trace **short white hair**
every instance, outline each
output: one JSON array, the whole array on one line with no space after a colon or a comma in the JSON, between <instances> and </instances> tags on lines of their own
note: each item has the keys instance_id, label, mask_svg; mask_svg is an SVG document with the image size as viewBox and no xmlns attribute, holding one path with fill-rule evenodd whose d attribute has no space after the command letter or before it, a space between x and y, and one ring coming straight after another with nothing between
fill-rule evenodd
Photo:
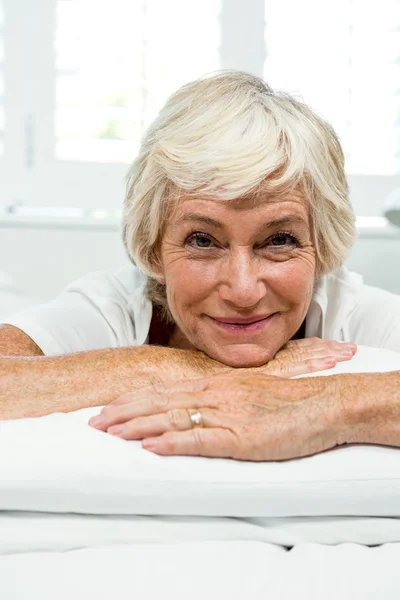
<instances>
[{"instance_id":1,"label":"short white hair","mask_svg":"<svg viewBox=\"0 0 400 600\"><path fill-rule=\"evenodd\" d=\"M344 155L338 138L331 125L303 102L284 92L272 90L262 79L241 71L220 71L202 77L183 86L170 97L144 136L139 153L128 174L123 214L123 238L130 260L150 276L149 295L152 301L167 309L165 289L155 281L160 244L167 219L182 195L218 199L225 201L287 193L299 189L308 201L311 233L316 254L317 277L342 265L353 243L355 235L355 217L348 198L348 187L344 170Z\"/></svg>"}]
</instances>

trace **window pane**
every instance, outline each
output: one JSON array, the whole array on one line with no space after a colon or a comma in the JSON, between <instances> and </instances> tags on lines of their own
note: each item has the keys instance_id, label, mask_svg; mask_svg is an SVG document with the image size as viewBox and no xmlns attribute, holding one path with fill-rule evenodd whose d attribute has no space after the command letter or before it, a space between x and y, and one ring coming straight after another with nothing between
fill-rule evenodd
<instances>
[{"instance_id":1,"label":"window pane","mask_svg":"<svg viewBox=\"0 0 400 600\"><path fill-rule=\"evenodd\" d=\"M322 115L331 122L339 135L346 154L347 173L352 174L392 175L400 172L400 0L382 0L378 2L366 2L362 0L331 0L325 3L318 0L266 0L266 59L264 77L270 85L299 95Z\"/></svg>"},{"instance_id":2,"label":"window pane","mask_svg":"<svg viewBox=\"0 0 400 600\"><path fill-rule=\"evenodd\" d=\"M4 151L4 122L5 118L4 109L4 42L3 38L4 26L4 19L3 4L0 0L0 157Z\"/></svg>"},{"instance_id":3,"label":"window pane","mask_svg":"<svg viewBox=\"0 0 400 600\"><path fill-rule=\"evenodd\" d=\"M56 156L61 159L85 161L131 162L137 152L142 134L170 93L184 83L202 74L219 68L219 24L220 0L202 0L196 3L185 0L117 0L100 2L96 0L58 0L56 18L56 123Z\"/></svg>"}]
</instances>

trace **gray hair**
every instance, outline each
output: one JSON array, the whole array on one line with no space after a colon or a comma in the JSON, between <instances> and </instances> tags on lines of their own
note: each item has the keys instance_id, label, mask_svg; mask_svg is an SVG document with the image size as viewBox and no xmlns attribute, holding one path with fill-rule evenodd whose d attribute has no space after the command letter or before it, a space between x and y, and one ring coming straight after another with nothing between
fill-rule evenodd
<instances>
[{"instance_id":1,"label":"gray hair","mask_svg":"<svg viewBox=\"0 0 400 600\"><path fill-rule=\"evenodd\" d=\"M348 198L348 187L344 170L344 155L338 138L331 125L303 102L283 92L272 90L262 79L241 71L219 71L200 78L183 86L170 97L144 136L139 154L129 170L123 214L123 241L131 261L149 276L148 297L156 304L164 308L166 316L171 319L167 304L165 287L156 281L160 243L166 223L181 195L194 195L227 201L264 195L285 194L296 189L301 191L308 202L311 234L316 253L316 271L317 278L342 265L353 243L355 235L355 217Z\"/></svg>"}]
</instances>

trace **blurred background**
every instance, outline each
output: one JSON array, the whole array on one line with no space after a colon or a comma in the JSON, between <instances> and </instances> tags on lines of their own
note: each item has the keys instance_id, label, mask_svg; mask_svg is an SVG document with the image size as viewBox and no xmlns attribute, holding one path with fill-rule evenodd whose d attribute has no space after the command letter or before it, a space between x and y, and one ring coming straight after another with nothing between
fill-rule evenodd
<instances>
[{"instance_id":1,"label":"blurred background","mask_svg":"<svg viewBox=\"0 0 400 600\"><path fill-rule=\"evenodd\" d=\"M0 313L20 309L18 302L45 301L56 294L68 283L90 271L119 267L127 261L120 239L120 215L124 194L126 173L139 148L141 136L169 94L184 83L204 73L222 68L241 69L263 77L270 85L298 95L332 123L344 147L352 202L357 214L358 238L347 266L363 274L365 282L400 293L400 0L167 0L0 0L0 294Z\"/></svg>"}]
</instances>

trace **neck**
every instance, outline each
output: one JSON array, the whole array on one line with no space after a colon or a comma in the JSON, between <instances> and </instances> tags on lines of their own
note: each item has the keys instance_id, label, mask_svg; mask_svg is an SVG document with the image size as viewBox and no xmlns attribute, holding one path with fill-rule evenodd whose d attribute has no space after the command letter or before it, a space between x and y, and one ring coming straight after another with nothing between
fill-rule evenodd
<instances>
[{"instance_id":1,"label":"neck","mask_svg":"<svg viewBox=\"0 0 400 600\"><path fill-rule=\"evenodd\" d=\"M169 347L179 349L192 349L194 348L181 331L175 324L167 323L162 317L162 312L160 308L156 306L153 306L153 312L149 334L149 345L155 345Z\"/></svg>"}]
</instances>

